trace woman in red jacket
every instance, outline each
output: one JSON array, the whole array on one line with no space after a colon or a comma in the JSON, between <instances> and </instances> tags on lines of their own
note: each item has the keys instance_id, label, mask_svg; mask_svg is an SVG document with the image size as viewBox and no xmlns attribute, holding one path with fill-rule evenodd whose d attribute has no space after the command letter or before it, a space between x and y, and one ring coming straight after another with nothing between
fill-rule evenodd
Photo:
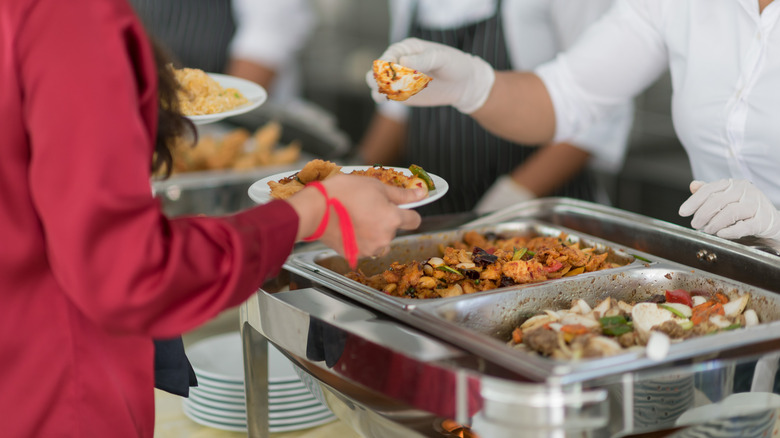
<instances>
[{"instance_id":1,"label":"woman in red jacket","mask_svg":"<svg viewBox=\"0 0 780 438\"><path fill-rule=\"evenodd\" d=\"M177 133L177 119L166 113L158 114L158 74L153 51L136 17L124 0L0 0L0 121L3 142L0 152L0 407L4 436L115 437L152 436L154 423L153 364L152 338L172 337L198 326L227 308L238 305L279 270L296 241L315 233L328 207L330 214L321 241L344 252L338 217L317 188L307 188L288 201L277 201L226 217L165 218L150 188L150 166L155 150L159 116L161 135L157 147L158 156L165 157L165 137ZM322 183L329 198L339 200L351 218L358 255L371 255L389 243L398 228L412 229L419 225L420 215L396 206L420 199L424 193L391 188L369 178L339 176Z\"/></svg>"}]
</instances>

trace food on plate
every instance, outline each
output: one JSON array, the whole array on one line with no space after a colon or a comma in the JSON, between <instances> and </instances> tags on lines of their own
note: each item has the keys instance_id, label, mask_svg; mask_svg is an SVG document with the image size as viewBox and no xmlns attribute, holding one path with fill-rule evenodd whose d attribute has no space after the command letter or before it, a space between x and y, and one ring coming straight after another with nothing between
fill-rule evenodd
<instances>
[{"instance_id":1,"label":"food on plate","mask_svg":"<svg viewBox=\"0 0 780 438\"><path fill-rule=\"evenodd\" d=\"M556 310L550 309L529 318L513 331L509 343L513 347L557 359L575 360L583 358L602 357L620 353L632 348L646 346L653 332L660 332L666 335L672 343L699 336L756 325L760 322L755 311L747 308L751 294L734 292L728 294L721 292L694 291L675 289L654 296L644 302L628 302L608 297L593 307L582 299L573 300L569 309Z\"/></svg>"},{"instance_id":2,"label":"food on plate","mask_svg":"<svg viewBox=\"0 0 780 438\"><path fill-rule=\"evenodd\" d=\"M278 181L269 181L270 195L273 199L286 199L301 190L307 184L313 181L322 181L342 172L342 167L332 162L319 159L315 159L307 163L301 170ZM419 166L414 165L410 167L411 176L395 169L376 165L362 170L353 170L348 174L366 176L375 178L386 184L403 188L414 188L423 187L434 191L435 186L427 172Z\"/></svg>"},{"instance_id":3,"label":"food on plate","mask_svg":"<svg viewBox=\"0 0 780 438\"><path fill-rule=\"evenodd\" d=\"M425 260L406 263L393 262L387 270L375 275L367 276L360 270L347 273L347 277L393 296L408 298L436 298L451 297L520 284L533 283L616 267L619 265L608 260L610 253L583 246L580 242L571 242L565 233L556 237L538 236L500 236L472 231L465 232L462 240L442 248L440 257L432 257Z\"/></svg>"},{"instance_id":4,"label":"food on plate","mask_svg":"<svg viewBox=\"0 0 780 438\"><path fill-rule=\"evenodd\" d=\"M374 77L377 83L379 92L386 95L389 100L403 101L416 94L426 87L432 78L418 71L388 61L376 60L373 63L373 71Z\"/></svg>"},{"instance_id":5,"label":"food on plate","mask_svg":"<svg viewBox=\"0 0 780 438\"><path fill-rule=\"evenodd\" d=\"M187 68L177 69L173 68L174 74L177 81L181 86L177 93L181 113L188 116L213 114L228 111L248 103L248 99L239 91L233 88L224 88L215 80L202 70L193 68Z\"/></svg>"},{"instance_id":6,"label":"food on plate","mask_svg":"<svg viewBox=\"0 0 780 438\"><path fill-rule=\"evenodd\" d=\"M302 146L299 141L295 140L286 145L280 145L282 127L277 121L271 121L260 127L253 133L244 128L236 128L223 135L206 134L198 137L198 142L193 146L190 139L180 139L172 150L173 158L172 175L197 171L224 170L246 171L265 166L292 164L300 159Z\"/></svg>"}]
</instances>

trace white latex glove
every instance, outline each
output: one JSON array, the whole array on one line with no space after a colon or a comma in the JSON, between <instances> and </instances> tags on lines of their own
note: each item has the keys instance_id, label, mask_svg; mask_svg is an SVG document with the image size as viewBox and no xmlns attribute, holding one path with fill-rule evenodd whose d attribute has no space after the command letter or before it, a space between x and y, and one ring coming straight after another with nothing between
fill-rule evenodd
<instances>
[{"instance_id":1,"label":"white latex glove","mask_svg":"<svg viewBox=\"0 0 780 438\"><path fill-rule=\"evenodd\" d=\"M489 188L475 206L474 211L479 214L485 214L491 212L522 202L536 198L535 194L525 187L515 182L510 175L503 175Z\"/></svg>"},{"instance_id":2,"label":"white latex glove","mask_svg":"<svg viewBox=\"0 0 780 438\"><path fill-rule=\"evenodd\" d=\"M700 181L693 181L689 187L693 195L680 206L679 214L684 217L693 215L691 226L696 229L725 238L734 239L746 236L756 236L773 239L780 239L780 213L766 196L751 183L745 180L737 180L729 179L708 183L704 183Z\"/></svg>"},{"instance_id":3,"label":"white latex glove","mask_svg":"<svg viewBox=\"0 0 780 438\"><path fill-rule=\"evenodd\" d=\"M412 106L436 106L451 105L463 113L469 114L477 110L485 103L495 80L495 73L492 67L483 59L448 46L414 38L409 38L392 45L381 55L379 59L392 62L423 72L433 78L426 88L402 103ZM372 96L377 103L387 102L387 97L379 92L372 70L366 74L366 80L372 91Z\"/></svg>"}]
</instances>

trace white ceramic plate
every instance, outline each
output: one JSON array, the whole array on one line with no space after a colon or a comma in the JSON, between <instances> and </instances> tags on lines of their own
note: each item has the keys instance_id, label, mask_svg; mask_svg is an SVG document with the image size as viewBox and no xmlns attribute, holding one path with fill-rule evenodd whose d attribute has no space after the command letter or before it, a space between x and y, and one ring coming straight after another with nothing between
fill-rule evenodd
<instances>
[{"instance_id":1,"label":"white ceramic plate","mask_svg":"<svg viewBox=\"0 0 780 438\"><path fill-rule=\"evenodd\" d=\"M294 174L300 170L284 172L264 178L254 183L249 187L248 192L250 198L259 204L263 204L271 201L269 181L277 181ZM417 202L400 205L399 208L409 209L428 204L437 200L443 196L447 192L449 187L447 182L439 176L429 173L429 175L433 181L436 188L428 193L427 197ZM356 170L364 170L372 168L374 166L344 166L340 169L344 173L350 173ZM401 172L410 177L412 174L410 170L405 168L391 167L386 167Z\"/></svg>"},{"instance_id":2,"label":"white ceramic plate","mask_svg":"<svg viewBox=\"0 0 780 438\"><path fill-rule=\"evenodd\" d=\"M267 100L267 91L260 85L245 79L227 75L214 73L207 74L214 79L224 88L235 88L245 96L249 102L243 106L235 108L231 110L213 114L187 116L195 125L199 125L217 122L229 117L245 113L257 108Z\"/></svg>"},{"instance_id":3,"label":"white ceramic plate","mask_svg":"<svg viewBox=\"0 0 780 438\"><path fill-rule=\"evenodd\" d=\"M217 387L211 386L206 383L204 384L203 380L199 378L198 386L190 389L196 389L201 392L211 395L218 395L233 398L231 399L245 400L245 394L243 386L240 390L219 388Z\"/></svg>"},{"instance_id":4,"label":"white ceramic plate","mask_svg":"<svg viewBox=\"0 0 780 438\"><path fill-rule=\"evenodd\" d=\"M185 350L197 377L210 386L231 389L244 389L243 349L239 332L231 332L225 334L209 337L194 344ZM294 370L292 363L275 347L269 343L268 347L269 355L269 382L283 385L300 383L300 379Z\"/></svg>"},{"instance_id":5,"label":"white ceramic plate","mask_svg":"<svg viewBox=\"0 0 780 438\"><path fill-rule=\"evenodd\" d=\"M730 395L718 403L701 406L691 409L683 413L676 421L677 426L689 425L731 417L746 416L767 410L780 408L780 395L764 392L743 392Z\"/></svg>"},{"instance_id":6,"label":"white ceramic plate","mask_svg":"<svg viewBox=\"0 0 780 438\"><path fill-rule=\"evenodd\" d=\"M247 432L246 421L228 419L218 416L203 414L183 404L183 411L187 417L199 424L223 430L241 432ZM300 430L322 425L332 422L337 418L330 412L328 416L319 414L306 417L300 417L300 421L278 420L269 419L269 432L276 433Z\"/></svg>"},{"instance_id":7,"label":"white ceramic plate","mask_svg":"<svg viewBox=\"0 0 780 438\"><path fill-rule=\"evenodd\" d=\"M220 402L241 405L245 405L245 397L243 391L239 394L231 395L227 395L213 392L198 386L200 387L191 387L189 391L191 396L194 396Z\"/></svg>"},{"instance_id":8,"label":"white ceramic plate","mask_svg":"<svg viewBox=\"0 0 780 438\"><path fill-rule=\"evenodd\" d=\"M214 409L237 413L246 414L245 404L232 403L219 401L200 396L197 396L191 392L186 400L186 403L192 405L197 405L207 407Z\"/></svg>"},{"instance_id":9,"label":"white ceramic plate","mask_svg":"<svg viewBox=\"0 0 780 438\"><path fill-rule=\"evenodd\" d=\"M305 394L311 394L309 389L301 383L301 385L293 388L283 389L277 387L279 386L270 386L268 394L269 398L295 396Z\"/></svg>"},{"instance_id":10,"label":"white ceramic plate","mask_svg":"<svg viewBox=\"0 0 780 438\"><path fill-rule=\"evenodd\" d=\"M183 406L197 413L204 415L209 415L215 418L221 418L227 421L239 422L237 421L246 422L247 420L247 415L245 410L240 412L233 410L221 409L201 404L189 399L185 399Z\"/></svg>"}]
</instances>

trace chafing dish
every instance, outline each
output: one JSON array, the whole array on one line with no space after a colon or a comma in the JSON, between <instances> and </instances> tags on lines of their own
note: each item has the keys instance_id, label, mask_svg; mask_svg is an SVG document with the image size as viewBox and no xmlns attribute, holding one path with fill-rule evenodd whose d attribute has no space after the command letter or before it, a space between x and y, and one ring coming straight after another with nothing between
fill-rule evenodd
<instances>
[{"instance_id":1,"label":"chafing dish","mask_svg":"<svg viewBox=\"0 0 780 438\"><path fill-rule=\"evenodd\" d=\"M219 170L192 172L173 176L165 180L152 181L152 191L161 201L164 212L170 217L199 214L212 215L220 215L233 213L255 205L246 193L253 182L278 173L302 168L310 160L316 158L335 160L344 158L351 148L350 139L336 125L331 115L315 105L304 101L298 101L283 105L268 102L257 109L220 123L225 131L241 127L254 131L272 120L280 123L282 127L280 143L287 144L294 140L302 144L302 154L297 162L287 165L266 166L244 171Z\"/></svg>"},{"instance_id":2,"label":"chafing dish","mask_svg":"<svg viewBox=\"0 0 780 438\"><path fill-rule=\"evenodd\" d=\"M619 436L673 429L682 412L704 404L719 401L733 392L733 369L780 350L778 338L780 259L764 251L608 207L565 199L545 199L533 201L445 232L396 239L390 257L411 257L433 250L444 236L454 236L466 229L504 227L550 233L565 230L575 237L612 251L613 256L626 262L622 267L537 284L518 286L453 298L430 300L397 299L362 287L343 276L345 264L324 248L297 252L288 261L282 274L241 307L241 325L244 338L248 409L256 414L250 420L250 435L261 435L264 416L262 350L266 338L279 347L325 392L328 405L364 436L443 436L439 425L448 418L470 426L483 437L515 436L519 428L528 436ZM763 325L674 344L666 357L656 361L636 352L602 358L567 362L550 360L506 347L509 330L528 313L581 297L595 300L609 295L642 298L661 288L712 288L750 292ZM386 260L362 260L361 267L368 273L381 268Z\"/></svg>"}]
</instances>

